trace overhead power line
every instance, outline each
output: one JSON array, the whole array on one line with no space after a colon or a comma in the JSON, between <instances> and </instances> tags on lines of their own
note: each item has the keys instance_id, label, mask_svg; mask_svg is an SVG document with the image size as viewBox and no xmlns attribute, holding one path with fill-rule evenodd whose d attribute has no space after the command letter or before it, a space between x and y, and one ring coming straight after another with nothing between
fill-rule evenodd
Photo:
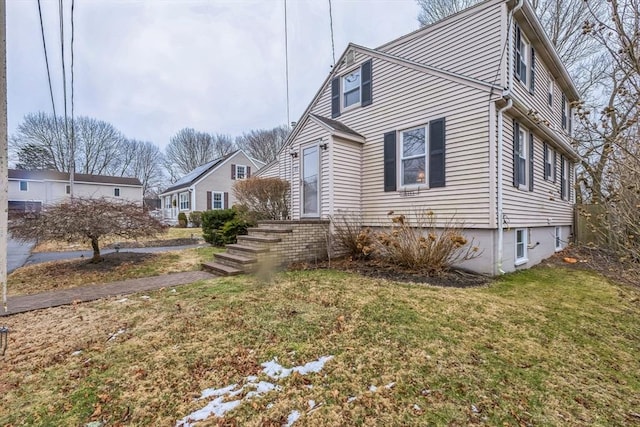
<instances>
[{"instance_id":1,"label":"overhead power line","mask_svg":"<svg viewBox=\"0 0 640 427\"><path fill-rule=\"evenodd\" d=\"M287 18L287 0L284 0L284 17L285 49L285 65L286 71L285 69L286 79L286 99L287 121L287 127L291 126L290 115L289 92L289 77L288 54L288 41Z\"/></svg>"},{"instance_id":2,"label":"overhead power line","mask_svg":"<svg viewBox=\"0 0 640 427\"><path fill-rule=\"evenodd\" d=\"M335 55L334 34L333 28L332 11L332 7L331 0L328 0L329 6L330 29L331 39L332 54L333 60L333 64L331 65L335 66L336 60Z\"/></svg>"},{"instance_id":3,"label":"overhead power line","mask_svg":"<svg viewBox=\"0 0 640 427\"><path fill-rule=\"evenodd\" d=\"M53 93L51 77L49 64L47 50L46 45L44 28L42 15L41 4L41 0L37 1L38 6L38 10L40 22L41 31L44 53L48 82L51 100L54 118L54 124L56 119L56 111L54 98Z\"/></svg>"}]
</instances>

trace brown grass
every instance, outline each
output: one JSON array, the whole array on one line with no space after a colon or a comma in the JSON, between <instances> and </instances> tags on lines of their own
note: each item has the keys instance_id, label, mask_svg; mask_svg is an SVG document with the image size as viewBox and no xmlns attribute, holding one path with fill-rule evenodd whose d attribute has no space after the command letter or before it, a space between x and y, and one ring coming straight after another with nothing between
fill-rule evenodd
<instances>
[{"instance_id":1,"label":"brown grass","mask_svg":"<svg viewBox=\"0 0 640 427\"><path fill-rule=\"evenodd\" d=\"M201 262L211 260L214 252L220 250L210 247L198 248L166 252L158 254L124 252L107 254L103 257L103 261L98 263L92 263L90 259L79 259L64 261L56 261L32 265L19 268L8 276L7 285L9 296L31 294L93 284L106 283L128 279L160 275L176 272L198 270Z\"/></svg>"},{"instance_id":2,"label":"brown grass","mask_svg":"<svg viewBox=\"0 0 640 427\"><path fill-rule=\"evenodd\" d=\"M299 425L330 426L357 425L629 425L637 422L640 403L640 362L636 354L640 335L640 290L614 285L589 272L547 266L511 275L486 287L466 289L437 288L372 279L333 271L308 271L279 274L270 285L246 277L220 279L149 293L150 300L133 295L125 301L113 299L16 315L6 319L11 329L9 351L0 367L2 403L0 407L0 425L83 425L94 420L110 425L169 425L208 402L193 400L207 387L224 387L259 371L259 364L275 357L285 366L300 365L324 355L335 356L320 374L290 377L278 382L283 391L244 403L224 419L212 419L199 425L281 426L293 408L303 413ZM307 412L309 399L321 405L319 409ZM369 391L371 384L380 387L376 392ZM110 340L117 330L125 331ZM394 382L388 390L381 386Z\"/></svg>"},{"instance_id":3,"label":"brown grass","mask_svg":"<svg viewBox=\"0 0 640 427\"><path fill-rule=\"evenodd\" d=\"M135 239L108 238L100 241L100 247L104 248L112 244L124 242L130 243L135 242L142 243L154 241L168 241L176 239L187 239L191 238L202 239L202 230L199 228L185 228L169 227L166 231L155 236ZM91 246L89 241L83 242L47 241L36 244L32 252L48 252L61 251L84 250L91 250Z\"/></svg>"}]
</instances>

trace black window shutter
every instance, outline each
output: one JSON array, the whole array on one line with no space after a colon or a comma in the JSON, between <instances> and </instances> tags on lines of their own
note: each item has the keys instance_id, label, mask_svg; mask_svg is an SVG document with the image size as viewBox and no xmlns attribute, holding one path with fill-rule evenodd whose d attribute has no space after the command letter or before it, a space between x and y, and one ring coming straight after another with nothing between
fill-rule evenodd
<instances>
[{"instance_id":1,"label":"black window shutter","mask_svg":"<svg viewBox=\"0 0 640 427\"><path fill-rule=\"evenodd\" d=\"M340 117L340 82L339 77L335 77L332 81L331 86L331 100L332 118Z\"/></svg>"},{"instance_id":2,"label":"black window shutter","mask_svg":"<svg viewBox=\"0 0 640 427\"><path fill-rule=\"evenodd\" d=\"M234 180L236 179L236 166L237 165L233 164L231 166L231 179Z\"/></svg>"},{"instance_id":3,"label":"black window shutter","mask_svg":"<svg viewBox=\"0 0 640 427\"><path fill-rule=\"evenodd\" d=\"M572 199L573 178L572 175L573 169L571 161L568 162L567 184L568 191L567 192L568 197L567 200L571 201Z\"/></svg>"},{"instance_id":4,"label":"black window shutter","mask_svg":"<svg viewBox=\"0 0 640 427\"><path fill-rule=\"evenodd\" d=\"M514 137L513 150L513 184L516 189L519 185L519 125L514 119L513 124Z\"/></svg>"},{"instance_id":5,"label":"black window shutter","mask_svg":"<svg viewBox=\"0 0 640 427\"><path fill-rule=\"evenodd\" d=\"M530 132L529 135L529 191L533 191L534 189L534 136L532 132Z\"/></svg>"},{"instance_id":6,"label":"black window shutter","mask_svg":"<svg viewBox=\"0 0 640 427\"><path fill-rule=\"evenodd\" d=\"M429 187L445 187L445 118L440 119L434 120L429 123Z\"/></svg>"},{"instance_id":7,"label":"black window shutter","mask_svg":"<svg viewBox=\"0 0 640 427\"><path fill-rule=\"evenodd\" d=\"M251 175L251 168L252 167L248 166L246 168L246 178L249 178Z\"/></svg>"},{"instance_id":8,"label":"black window shutter","mask_svg":"<svg viewBox=\"0 0 640 427\"><path fill-rule=\"evenodd\" d=\"M549 179L551 175L551 171L549 163L549 157L548 146L546 142L544 142L543 145L543 174L544 180L548 180Z\"/></svg>"},{"instance_id":9,"label":"black window shutter","mask_svg":"<svg viewBox=\"0 0 640 427\"><path fill-rule=\"evenodd\" d=\"M562 200L565 200L565 185L564 172L565 166L564 155L561 155L560 162L560 167L561 165L560 172L560 181L561 187L560 191Z\"/></svg>"},{"instance_id":10,"label":"black window shutter","mask_svg":"<svg viewBox=\"0 0 640 427\"><path fill-rule=\"evenodd\" d=\"M223 209L228 209L229 207L229 194L228 192L224 192L223 195Z\"/></svg>"},{"instance_id":11,"label":"black window shutter","mask_svg":"<svg viewBox=\"0 0 640 427\"><path fill-rule=\"evenodd\" d=\"M535 51L533 47L531 47L531 60L530 71L531 69L530 76L530 93L533 94L535 89Z\"/></svg>"},{"instance_id":12,"label":"black window shutter","mask_svg":"<svg viewBox=\"0 0 640 427\"><path fill-rule=\"evenodd\" d=\"M554 151L553 154L553 183L556 183L557 177L557 152Z\"/></svg>"},{"instance_id":13,"label":"black window shutter","mask_svg":"<svg viewBox=\"0 0 640 427\"><path fill-rule=\"evenodd\" d=\"M394 131L384 134L384 192L396 191L396 132Z\"/></svg>"},{"instance_id":14,"label":"black window shutter","mask_svg":"<svg viewBox=\"0 0 640 427\"><path fill-rule=\"evenodd\" d=\"M514 48L515 56L515 64L514 74L519 78L520 78L520 74L521 54L520 50L521 38L521 34L519 26L515 25L515 44Z\"/></svg>"},{"instance_id":15,"label":"black window shutter","mask_svg":"<svg viewBox=\"0 0 640 427\"><path fill-rule=\"evenodd\" d=\"M211 191L207 191L206 194L206 208L207 210L211 210L212 208L212 193Z\"/></svg>"},{"instance_id":16,"label":"black window shutter","mask_svg":"<svg viewBox=\"0 0 640 427\"><path fill-rule=\"evenodd\" d=\"M567 124L566 105L566 98L563 92L562 97L561 107L562 109L562 128L566 130Z\"/></svg>"},{"instance_id":17,"label":"black window shutter","mask_svg":"<svg viewBox=\"0 0 640 427\"><path fill-rule=\"evenodd\" d=\"M363 107L372 104L372 60L370 59L363 63L361 67L361 75L362 79L361 92L361 106Z\"/></svg>"}]
</instances>

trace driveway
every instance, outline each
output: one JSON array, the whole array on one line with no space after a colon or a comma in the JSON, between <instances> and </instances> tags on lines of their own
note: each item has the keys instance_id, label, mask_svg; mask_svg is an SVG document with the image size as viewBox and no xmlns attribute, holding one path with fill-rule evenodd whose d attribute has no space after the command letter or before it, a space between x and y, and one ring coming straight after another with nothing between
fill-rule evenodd
<instances>
[{"instance_id":1,"label":"driveway","mask_svg":"<svg viewBox=\"0 0 640 427\"><path fill-rule=\"evenodd\" d=\"M10 233L7 238L7 274L11 273L14 270L24 265L27 260L28 259L35 244L34 242L22 242L12 238Z\"/></svg>"}]
</instances>

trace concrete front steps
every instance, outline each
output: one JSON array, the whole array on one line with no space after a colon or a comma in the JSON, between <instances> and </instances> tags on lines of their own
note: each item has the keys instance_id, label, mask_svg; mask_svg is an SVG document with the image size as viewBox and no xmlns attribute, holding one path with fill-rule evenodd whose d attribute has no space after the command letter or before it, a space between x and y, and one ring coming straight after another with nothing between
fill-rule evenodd
<instances>
[{"instance_id":1,"label":"concrete front steps","mask_svg":"<svg viewBox=\"0 0 640 427\"><path fill-rule=\"evenodd\" d=\"M260 223L257 228L248 228L248 235L241 235L237 237L237 243L226 245L226 252L214 254L214 261L210 262L205 262L201 264L202 269L220 276L231 276L255 272L258 267L259 262L269 256L270 246L278 244L282 241L282 237L293 231L291 227L274 225L273 223Z\"/></svg>"}]
</instances>

